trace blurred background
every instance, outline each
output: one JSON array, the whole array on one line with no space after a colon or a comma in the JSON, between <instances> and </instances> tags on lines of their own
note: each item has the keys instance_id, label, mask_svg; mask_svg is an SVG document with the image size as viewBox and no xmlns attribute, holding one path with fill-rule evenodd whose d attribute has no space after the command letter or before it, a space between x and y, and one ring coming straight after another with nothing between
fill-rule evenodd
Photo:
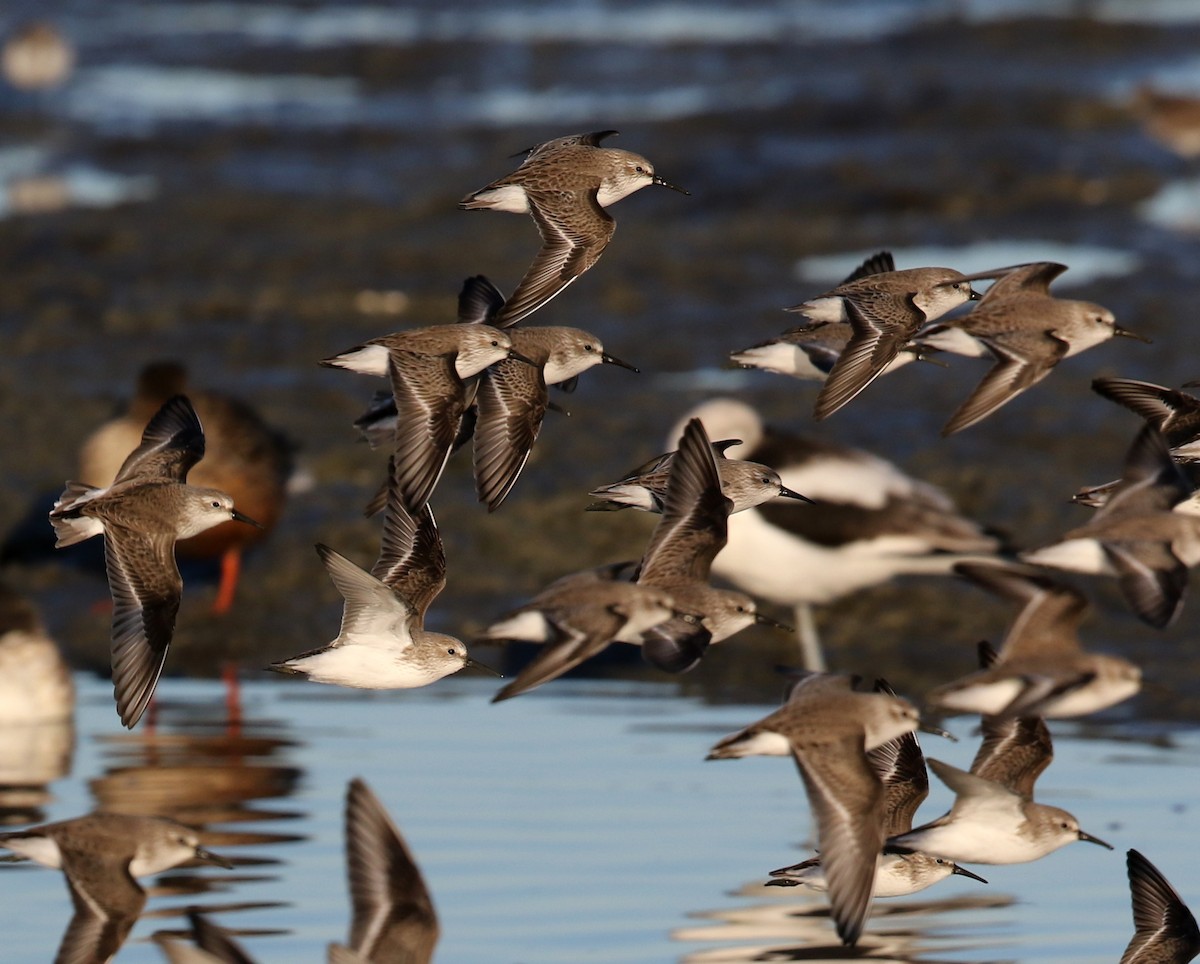
<instances>
[{"instance_id":1,"label":"blurred background","mask_svg":"<svg viewBox=\"0 0 1200 964\"><path fill-rule=\"evenodd\" d=\"M360 517L385 465L350 426L380 382L318 367L316 360L390 330L451 321L462 278L480 272L511 292L539 245L530 219L457 211L456 200L514 167L513 153L557 134L609 128L693 196L645 190L613 209L619 228L600 265L537 314L536 323L580 325L643 371L597 370L565 402L570 418L551 417L515 492L494 516L474 502L468 456L453 458L433 501L447 546L450 584L430 615L431 626L466 636L564 571L641 554L652 518L582 513L587 491L664 449L667 429L687 407L714 393L738 394L783 426L866 447L948 490L966 512L1026 547L1046 543L1088 515L1065 501L1077 487L1115 477L1138 420L1088 390L1096 373L1117 373L1175 386L1200 374L1193 352L1200 241L1200 10L1184 2L892 0L682 4L581 0L379 4L10 0L0 12L6 81L0 89L0 413L0 530L7 536L5 580L32 596L76 665L107 667L107 589L93 553L49 551L48 502L75 473L81 441L126 401L144 364L170 358L186 363L193 387L239 396L292 441L296 473L277 529L248 554L233 611L212 616L212 568L186 569L187 592L167 672L209 673L231 653L252 667L318 645L334 634L341 604L310 546L321 540L366 565L377 552L377 524ZM937 429L982 373L979 362L908 366L817 427L811 420L812 384L727 367L728 353L776 334L795 321L779 309L829 288L865 256L890 248L900 267L945 263L965 271L1042 258L1070 265L1055 291L1102 303L1154 345L1118 340L1062 365L1052 377L983 423L947 441ZM911 580L854 596L819 615L834 667L886 674L914 687L952 650L969 670L976 638L999 638L1012 612L951 581ZM1195 713L1188 641L1200 621L1194 606L1165 634L1136 622L1108 581L1087 587L1101 612L1083 630L1090 646L1122 652L1148 667L1141 713ZM793 658L789 640L764 632L718 651L680 685L713 699L776 698L769 665Z\"/></svg>"}]
</instances>

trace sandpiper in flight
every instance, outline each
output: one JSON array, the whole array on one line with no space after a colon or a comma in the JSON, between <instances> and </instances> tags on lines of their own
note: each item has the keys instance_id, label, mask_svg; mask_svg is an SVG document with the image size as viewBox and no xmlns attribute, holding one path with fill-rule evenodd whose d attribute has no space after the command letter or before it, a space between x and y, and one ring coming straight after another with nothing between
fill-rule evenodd
<instances>
[{"instance_id":1,"label":"sandpiper in flight","mask_svg":"<svg viewBox=\"0 0 1200 964\"><path fill-rule=\"evenodd\" d=\"M828 417L855 397L888 368L924 324L969 301L979 298L965 275L951 268L928 267L874 273L858 277L796 307L813 321L848 321L853 333L830 371L816 401L814 417L819 420Z\"/></svg>"},{"instance_id":2,"label":"sandpiper in flight","mask_svg":"<svg viewBox=\"0 0 1200 964\"><path fill-rule=\"evenodd\" d=\"M947 494L905 474L897 466L863 451L766 426L754 408L735 398L713 398L692 409L683 418L699 417L713 439L742 439L742 445L727 449L730 456L757 460L778 470L783 483L819 503L813 508L781 499L730 516L727 522L727 542L712 564L714 574L765 600L793 607L805 668L825 667L811 608L904 574L947 574L957 561L992 558L1001 543L976 523L959 514ZM668 438L679 437L674 428Z\"/></svg>"},{"instance_id":3,"label":"sandpiper in flight","mask_svg":"<svg viewBox=\"0 0 1200 964\"><path fill-rule=\"evenodd\" d=\"M717 743L709 753L708 760L790 753L799 768L817 824L818 842L834 920L839 935L845 944L856 943L869 913L884 837L884 790L880 778L869 762L865 753L918 727L918 712L908 701L882 693L856 693L851 676L813 673L797 682L783 708Z\"/></svg>"},{"instance_id":4,"label":"sandpiper in flight","mask_svg":"<svg viewBox=\"0 0 1200 964\"><path fill-rule=\"evenodd\" d=\"M494 323L501 326L513 325L546 303L595 264L614 234L615 222L604 208L648 185L657 185L688 193L660 177L646 158L628 151L602 147L600 142L617 131L601 131L557 138L530 149L518 169L460 200L460 209L487 209L533 215L544 244Z\"/></svg>"},{"instance_id":5,"label":"sandpiper in flight","mask_svg":"<svg viewBox=\"0 0 1200 964\"><path fill-rule=\"evenodd\" d=\"M410 688L428 685L469 665L483 666L469 657L465 644L453 637L423 629L427 607L445 586L445 557L442 542L428 504L414 516L404 507L393 456L389 463L390 484L380 554L369 574L327 546L316 546L329 574L345 601L339 635L328 645L270 665L276 671L306 676L316 682L368 689Z\"/></svg>"},{"instance_id":6,"label":"sandpiper in flight","mask_svg":"<svg viewBox=\"0 0 1200 964\"><path fill-rule=\"evenodd\" d=\"M543 649L514 679L497 693L492 702L511 698L562 675L616 642L641 645L645 631L677 617L686 619L689 615L676 609L671 595L664 590L618 579L610 566L602 570L589 570L559 578L527 603L493 623L479 637L483 640L520 640L544 644Z\"/></svg>"},{"instance_id":7,"label":"sandpiper in flight","mask_svg":"<svg viewBox=\"0 0 1200 964\"><path fill-rule=\"evenodd\" d=\"M1110 845L1082 830L1076 818L1063 809L1042 804L999 783L931 758L927 761L930 768L956 795L951 810L937 819L889 840L889 846L914 849L968 863L1011 864L1033 861L1075 841L1091 842L1112 850Z\"/></svg>"},{"instance_id":8,"label":"sandpiper in flight","mask_svg":"<svg viewBox=\"0 0 1200 964\"><path fill-rule=\"evenodd\" d=\"M1121 483L1088 523L1069 531L1055 544L1021 554L1023 559L1034 564L1093 574L1115 575L1129 605L1140 618L1156 628L1165 628L1176 618L1182 606L1189 568L1200 562L1200 518L1189 498L1194 488L1169 453L1164 437L1148 424L1138 434L1127 455Z\"/></svg>"},{"instance_id":9,"label":"sandpiper in flight","mask_svg":"<svg viewBox=\"0 0 1200 964\"><path fill-rule=\"evenodd\" d=\"M696 664L708 646L729 637L752 624L781 625L758 613L755 601L743 592L714 588L709 581L712 560L726 543L727 521L733 503L722 494L717 461L701 422L692 418L684 428L669 474L662 513L642 560L636 582L669 592L677 608L700 616L700 625L681 617L656 626L644 634L642 653L653 665L670 672L683 672Z\"/></svg>"},{"instance_id":10,"label":"sandpiper in flight","mask_svg":"<svg viewBox=\"0 0 1200 964\"><path fill-rule=\"evenodd\" d=\"M982 344L993 357L995 364L941 430L943 435L951 435L980 421L1047 376L1060 361L1117 336L1148 340L1118 325L1110 310L1091 302L1054 298L1049 291L1049 285L1067 266L1051 262L1037 262L1011 269L990 287L972 313L937 326L943 330L956 329ZM936 344L934 339L926 338L927 343Z\"/></svg>"},{"instance_id":11,"label":"sandpiper in flight","mask_svg":"<svg viewBox=\"0 0 1200 964\"><path fill-rule=\"evenodd\" d=\"M990 591L1022 603L1022 609L1011 628L996 661L987 667L932 691L927 702L946 710L1000 717L1041 716L1051 718L1065 718L1091 714L1133 696L1141 686L1141 671L1121 657L1084 652L1078 637L1078 627L1087 610L1087 601L1079 592L1046 576L1040 570L961 563L955 570Z\"/></svg>"},{"instance_id":12,"label":"sandpiper in flight","mask_svg":"<svg viewBox=\"0 0 1200 964\"><path fill-rule=\"evenodd\" d=\"M488 325L454 325L428 326L376 338L320 362L327 367L343 368L364 374L389 377L397 413L393 444L400 472L397 482L405 506L410 513L420 513L440 478L459 433L463 418L475 394L475 376L492 364L506 358L522 359L507 333Z\"/></svg>"},{"instance_id":13,"label":"sandpiper in flight","mask_svg":"<svg viewBox=\"0 0 1200 964\"><path fill-rule=\"evenodd\" d=\"M121 720L126 727L135 726L151 700L170 645L182 592L182 582L174 555L175 542L229 520L258 525L235 509L232 498L222 491L185 484L188 472L204 455L204 433L192 405L184 395L169 399L147 425L140 445L126 459L112 484L105 488L70 481L49 515L61 548L103 533L106 565L113 602L112 661L114 691Z\"/></svg>"},{"instance_id":14,"label":"sandpiper in flight","mask_svg":"<svg viewBox=\"0 0 1200 964\"><path fill-rule=\"evenodd\" d=\"M884 792L883 833L887 837L912 829L913 815L930 790L924 758L915 732L907 732L867 752L868 762L882 782ZM949 859L918 852L897 852L885 850L878 864L874 888L874 897L906 896L918 892L951 875L960 875L986 883L984 879ZM769 886L801 886L820 891L826 891L828 887L819 855L790 866L771 871ZM886 681L876 680L875 691L892 696L896 695Z\"/></svg>"},{"instance_id":15,"label":"sandpiper in flight","mask_svg":"<svg viewBox=\"0 0 1200 964\"><path fill-rule=\"evenodd\" d=\"M732 503L730 515L754 507L779 497L808 502L812 500L787 488L775 470L759 463L724 457L724 450L742 443L738 438L712 442L721 484L721 491ZM616 482L592 490L588 494L600 500L587 506L588 511L606 511L634 508L656 513L662 512L670 470L676 453L669 452L652 458Z\"/></svg>"}]
</instances>

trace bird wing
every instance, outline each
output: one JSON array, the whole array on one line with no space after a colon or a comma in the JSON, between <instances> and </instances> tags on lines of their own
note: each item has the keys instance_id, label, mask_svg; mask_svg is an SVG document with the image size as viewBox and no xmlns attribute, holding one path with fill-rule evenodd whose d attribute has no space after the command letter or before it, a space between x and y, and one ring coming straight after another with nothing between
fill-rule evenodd
<instances>
[{"instance_id":1,"label":"bird wing","mask_svg":"<svg viewBox=\"0 0 1200 964\"><path fill-rule=\"evenodd\" d=\"M1000 782L978 776L933 758L927 758L927 765L956 795L948 817L978 815L979 819L988 820L1002 814L1006 819L1019 810L1022 798ZM932 823L944 821L942 817ZM917 828L916 833L925 828Z\"/></svg>"},{"instance_id":2,"label":"bird wing","mask_svg":"<svg viewBox=\"0 0 1200 964\"><path fill-rule=\"evenodd\" d=\"M393 349L389 353L388 369L397 410L397 422L395 443L396 479L404 505L410 512L417 513L425 504L441 476L454 444L467 405L466 386L456 374L453 354L435 356Z\"/></svg>"},{"instance_id":3,"label":"bird wing","mask_svg":"<svg viewBox=\"0 0 1200 964\"><path fill-rule=\"evenodd\" d=\"M1081 651L1077 630L1088 608L1086 597L1075 589L1054 579L1037 568L976 564L959 564L955 570L989 591L1022 604L1023 608L1010 628L1001 649L999 660L1005 662L1020 658L1073 654Z\"/></svg>"},{"instance_id":4,"label":"bird wing","mask_svg":"<svg viewBox=\"0 0 1200 964\"><path fill-rule=\"evenodd\" d=\"M433 902L419 869L397 828L378 799L363 780L356 778L350 782L347 793L345 815L346 860L352 909L349 943L354 951L371 961L395 961L407 964L428 964L441 931Z\"/></svg>"},{"instance_id":5,"label":"bird wing","mask_svg":"<svg viewBox=\"0 0 1200 964\"><path fill-rule=\"evenodd\" d=\"M118 711L124 725L130 729L137 723L152 698L172 637L182 592L182 582L174 556L174 537L167 534L151 534L110 523L106 527L104 543L107 574L113 602L111 649L112 676Z\"/></svg>"},{"instance_id":6,"label":"bird wing","mask_svg":"<svg viewBox=\"0 0 1200 964\"><path fill-rule=\"evenodd\" d=\"M515 324L549 301L592 266L599 258L615 231L615 223L598 202L598 188L585 192L527 190L529 208L544 243L527 271L497 317L496 323L500 328Z\"/></svg>"},{"instance_id":7,"label":"bird wing","mask_svg":"<svg viewBox=\"0 0 1200 964\"><path fill-rule=\"evenodd\" d=\"M324 544L317 544L316 548L332 581L344 598L343 614L338 637L333 645L340 645L352 636L358 643L369 645L375 642L391 649L404 649L411 645L411 626L418 616L410 603L381 581Z\"/></svg>"},{"instance_id":8,"label":"bird wing","mask_svg":"<svg viewBox=\"0 0 1200 964\"><path fill-rule=\"evenodd\" d=\"M1145 425L1136 436L1126 455L1121 478L1113 492L1097 513L1091 525L1109 524L1119 519L1155 512L1167 512L1192 494L1193 485L1181 468L1171 456L1166 438L1151 425Z\"/></svg>"},{"instance_id":9,"label":"bird wing","mask_svg":"<svg viewBox=\"0 0 1200 964\"><path fill-rule=\"evenodd\" d=\"M1136 541L1122 542L1106 541L1101 544L1105 556L1117 572L1119 585L1128 603L1139 617L1156 628L1164 628L1172 622L1181 608L1188 579L1188 568L1178 559L1167 542Z\"/></svg>"},{"instance_id":10,"label":"bird wing","mask_svg":"<svg viewBox=\"0 0 1200 964\"><path fill-rule=\"evenodd\" d=\"M192 935L198 951L205 955L204 962L215 964L255 964L254 961L226 930L207 918L204 914L196 910L189 910L187 916L192 929ZM178 964L186 964L182 959ZM198 960L191 964L199 964Z\"/></svg>"},{"instance_id":11,"label":"bird wing","mask_svg":"<svg viewBox=\"0 0 1200 964\"><path fill-rule=\"evenodd\" d=\"M205 439L202 427L190 400L185 395L176 395L167 401L149 421L144 431L139 446L126 457L113 481L113 485L133 479L165 478L184 483L188 472L203 456L205 451Z\"/></svg>"},{"instance_id":12,"label":"bird wing","mask_svg":"<svg viewBox=\"0 0 1200 964\"><path fill-rule=\"evenodd\" d=\"M478 498L493 512L508 495L527 461L539 433L549 401L542 368L514 359L505 359L493 365L481 375L476 400L478 415L474 434L473 465Z\"/></svg>"},{"instance_id":13,"label":"bird wing","mask_svg":"<svg viewBox=\"0 0 1200 964\"><path fill-rule=\"evenodd\" d=\"M1130 849L1127 853L1127 865L1135 933L1118 964L1157 964L1191 961L1200 951L1200 930L1193 915L1161 872L1137 850Z\"/></svg>"},{"instance_id":14,"label":"bird wing","mask_svg":"<svg viewBox=\"0 0 1200 964\"><path fill-rule=\"evenodd\" d=\"M1029 333L1009 332L990 336L977 336L993 354L997 361L942 429L942 435L947 436L970 426L986 417L1006 403L1047 376L1068 349L1067 343L1044 332ZM1030 338L1037 338L1041 344L1033 353L1028 351ZM1048 355L1045 351L1047 339L1051 350Z\"/></svg>"},{"instance_id":15,"label":"bird wing","mask_svg":"<svg viewBox=\"0 0 1200 964\"><path fill-rule=\"evenodd\" d=\"M818 395L813 418L823 419L837 411L863 390L885 370L926 317L913 303L910 294L901 299L879 292L868 292L861 296L844 299L845 309L853 334L839 355Z\"/></svg>"},{"instance_id":16,"label":"bird wing","mask_svg":"<svg viewBox=\"0 0 1200 964\"><path fill-rule=\"evenodd\" d=\"M128 859L104 859L75 852L63 852L63 868L75 911L62 940L54 964L90 964L111 959L122 946L146 902L146 895L130 874Z\"/></svg>"},{"instance_id":17,"label":"bird wing","mask_svg":"<svg viewBox=\"0 0 1200 964\"><path fill-rule=\"evenodd\" d=\"M483 324L494 325L494 319L505 304L504 296L494 284L485 275L477 275L466 278L458 296L457 322L461 324Z\"/></svg>"},{"instance_id":18,"label":"bird wing","mask_svg":"<svg viewBox=\"0 0 1200 964\"><path fill-rule=\"evenodd\" d=\"M854 944L861 933L870 909L879 857L884 841L883 788L864 753L864 739L861 733L811 748L793 743L793 754L803 779L809 800L817 820L818 844L827 884L832 916L839 935L845 944Z\"/></svg>"},{"instance_id":19,"label":"bird wing","mask_svg":"<svg viewBox=\"0 0 1200 964\"><path fill-rule=\"evenodd\" d=\"M442 591L446 582L446 562L443 544L431 509L427 502L415 516L407 510L401 499L394 458L389 461L388 497L381 540L380 553L369 574L406 602L418 620L422 620L430 602Z\"/></svg>"},{"instance_id":20,"label":"bird wing","mask_svg":"<svg viewBox=\"0 0 1200 964\"><path fill-rule=\"evenodd\" d=\"M1031 294L1049 296L1049 286L1053 280L1067 270L1067 265L1051 262L1032 262L990 272L966 276L968 280L997 277L996 281L985 291L979 302L979 306L1015 296Z\"/></svg>"},{"instance_id":21,"label":"bird wing","mask_svg":"<svg viewBox=\"0 0 1200 964\"><path fill-rule=\"evenodd\" d=\"M1168 439L1173 446L1188 440L1198 426L1196 420L1200 413L1200 398L1185 392L1134 379L1109 376L1095 378L1092 383L1093 390L1104 397L1125 407L1163 432L1169 434L1178 426L1181 430L1186 424L1187 432L1184 437Z\"/></svg>"},{"instance_id":22,"label":"bird wing","mask_svg":"<svg viewBox=\"0 0 1200 964\"><path fill-rule=\"evenodd\" d=\"M732 503L721 491L719 471L713 451L703 427L698 419L692 419L686 426L669 474L662 514L644 555L638 582L656 584L681 578L707 583L713 559L727 542L727 522Z\"/></svg>"},{"instance_id":23,"label":"bird wing","mask_svg":"<svg viewBox=\"0 0 1200 964\"><path fill-rule=\"evenodd\" d=\"M644 632L642 636L642 655L644 660L662 671L678 674L693 668L703 656L712 640L712 634L700 621L693 621L680 617L675 617Z\"/></svg>"},{"instance_id":24,"label":"bird wing","mask_svg":"<svg viewBox=\"0 0 1200 964\"><path fill-rule=\"evenodd\" d=\"M1049 731L1041 717L1013 717L1001 718L984 716L981 720L982 742L970 766L970 772L978 777L996 782L1023 797L1031 799L1036 780L1053 759L1053 746Z\"/></svg>"},{"instance_id":25,"label":"bird wing","mask_svg":"<svg viewBox=\"0 0 1200 964\"><path fill-rule=\"evenodd\" d=\"M554 629L557 639L543 645L535 658L523 668L516 678L497 692L492 702L497 702L514 697L544 683L559 677L606 648L622 628L626 619L607 606L590 608L586 622L586 629L571 621L572 607L542 609L542 614Z\"/></svg>"}]
</instances>

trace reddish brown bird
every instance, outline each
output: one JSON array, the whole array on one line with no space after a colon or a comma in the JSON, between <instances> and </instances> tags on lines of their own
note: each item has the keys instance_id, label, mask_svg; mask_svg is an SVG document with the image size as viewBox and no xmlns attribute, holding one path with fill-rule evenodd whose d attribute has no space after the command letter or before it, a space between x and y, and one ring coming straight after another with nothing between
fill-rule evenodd
<instances>
[{"instance_id":1,"label":"reddish brown bird","mask_svg":"<svg viewBox=\"0 0 1200 964\"><path fill-rule=\"evenodd\" d=\"M205 457L190 471L189 484L220 489L230 495L238 507L261 525L261 529L232 522L224 523L176 544L179 557L220 559L221 577L212 612L225 614L234 602L243 549L263 538L274 527L284 506L287 482L292 470L292 445L281 433L269 427L247 403L225 394L188 388L186 368L176 361L161 361L148 364L139 375L136 393L124 414L101 425L85 442L80 453L78 479L91 485L108 486L128 453L137 447L147 422L169 397L183 393L188 394L203 426L206 443Z\"/></svg>"}]
</instances>

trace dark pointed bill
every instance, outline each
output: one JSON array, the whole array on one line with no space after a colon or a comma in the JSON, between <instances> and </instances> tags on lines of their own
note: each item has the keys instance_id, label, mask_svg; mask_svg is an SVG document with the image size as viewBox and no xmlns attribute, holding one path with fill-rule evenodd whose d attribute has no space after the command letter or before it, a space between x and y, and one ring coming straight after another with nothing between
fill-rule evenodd
<instances>
[{"instance_id":1,"label":"dark pointed bill","mask_svg":"<svg viewBox=\"0 0 1200 964\"><path fill-rule=\"evenodd\" d=\"M464 666L477 668L485 671L499 678L503 678L503 674L496 669L486 664L471 657L467 657L464 662Z\"/></svg>"},{"instance_id":2,"label":"dark pointed bill","mask_svg":"<svg viewBox=\"0 0 1200 964\"><path fill-rule=\"evenodd\" d=\"M655 185L665 187L680 193L690 196L690 192L678 186L668 182L656 173L652 178L652 183Z\"/></svg>"},{"instance_id":3,"label":"dark pointed bill","mask_svg":"<svg viewBox=\"0 0 1200 964\"><path fill-rule=\"evenodd\" d=\"M782 486L781 485L777 497L794 499L809 504L816 504L814 500L804 495Z\"/></svg>"},{"instance_id":4,"label":"dark pointed bill","mask_svg":"<svg viewBox=\"0 0 1200 964\"><path fill-rule=\"evenodd\" d=\"M1114 326L1114 336L1124 337L1139 341L1148 344L1153 344L1152 339L1134 332L1119 325Z\"/></svg>"},{"instance_id":5,"label":"dark pointed bill","mask_svg":"<svg viewBox=\"0 0 1200 964\"><path fill-rule=\"evenodd\" d=\"M1110 850L1114 849L1112 845L1082 830L1078 830L1078 839L1082 841L1094 843Z\"/></svg>"},{"instance_id":6,"label":"dark pointed bill","mask_svg":"<svg viewBox=\"0 0 1200 964\"><path fill-rule=\"evenodd\" d=\"M231 513L232 520L244 523L260 529L264 529L264 526L251 518L234 509Z\"/></svg>"},{"instance_id":7,"label":"dark pointed bill","mask_svg":"<svg viewBox=\"0 0 1200 964\"><path fill-rule=\"evenodd\" d=\"M541 368L541 365L528 357L520 353L514 348L509 351L507 358L521 362L536 368Z\"/></svg>"},{"instance_id":8,"label":"dark pointed bill","mask_svg":"<svg viewBox=\"0 0 1200 964\"><path fill-rule=\"evenodd\" d=\"M794 627L766 616L760 613L756 613L754 619L755 623L771 627L790 633L795 633Z\"/></svg>"},{"instance_id":9,"label":"dark pointed bill","mask_svg":"<svg viewBox=\"0 0 1200 964\"><path fill-rule=\"evenodd\" d=\"M624 361L616 357L605 351L601 353L601 358L603 363L616 365L627 369L636 373L640 373L640 369L631 364Z\"/></svg>"},{"instance_id":10,"label":"dark pointed bill","mask_svg":"<svg viewBox=\"0 0 1200 964\"><path fill-rule=\"evenodd\" d=\"M958 742L958 739L951 733L931 723L922 720L917 726L920 731L947 739L953 742Z\"/></svg>"},{"instance_id":11,"label":"dark pointed bill","mask_svg":"<svg viewBox=\"0 0 1200 964\"><path fill-rule=\"evenodd\" d=\"M203 847L197 846L194 851L194 855L196 859L206 863L212 863L227 869L234 869L234 863L228 858L210 851Z\"/></svg>"}]
</instances>

